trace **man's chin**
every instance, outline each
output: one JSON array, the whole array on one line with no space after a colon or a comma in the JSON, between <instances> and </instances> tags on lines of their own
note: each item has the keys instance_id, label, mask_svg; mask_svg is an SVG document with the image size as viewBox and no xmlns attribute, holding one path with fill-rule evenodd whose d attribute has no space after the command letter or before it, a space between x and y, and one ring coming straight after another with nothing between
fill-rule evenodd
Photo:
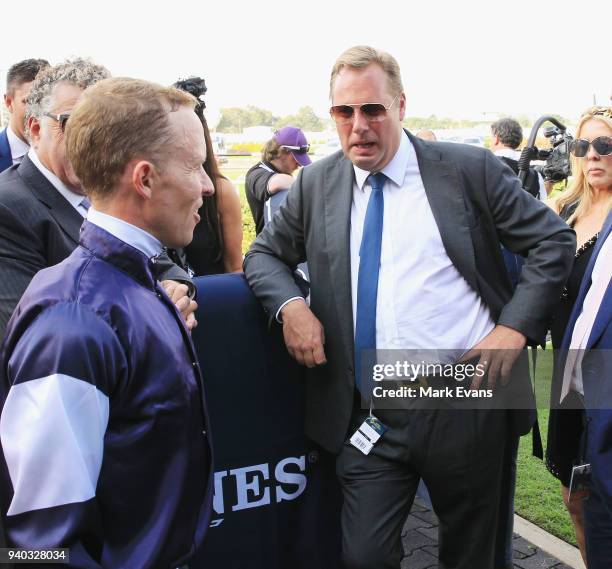
<instances>
[{"instance_id":1,"label":"man's chin","mask_svg":"<svg viewBox=\"0 0 612 569\"><path fill-rule=\"evenodd\" d=\"M378 161L376 157L368 156L357 156L353 153L348 159L357 167L363 170L368 171L374 171Z\"/></svg>"}]
</instances>

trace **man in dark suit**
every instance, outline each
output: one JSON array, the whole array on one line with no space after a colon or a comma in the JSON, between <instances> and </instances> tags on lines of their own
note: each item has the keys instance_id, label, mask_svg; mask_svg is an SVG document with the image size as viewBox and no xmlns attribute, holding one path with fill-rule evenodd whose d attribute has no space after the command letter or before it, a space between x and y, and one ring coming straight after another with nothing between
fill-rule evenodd
<instances>
[{"instance_id":1,"label":"man in dark suit","mask_svg":"<svg viewBox=\"0 0 612 569\"><path fill-rule=\"evenodd\" d=\"M359 364L374 349L452 350L457 356L478 357L492 387L507 375L526 342L543 343L550 313L568 274L575 247L574 233L546 207L529 197L513 174L486 150L468 146L420 141L401 129L406 106L399 68L393 56L361 45L346 51L336 62L331 77L332 114L344 150L300 171L284 206L256 240L244 261L247 279L272 319L281 322L288 351L308 368L306 404L306 433L327 449L338 454L337 468L344 495L342 519L344 564L348 568L398 569L401 555L401 531L421 476L427 484L440 524L439 564L442 569L492 569L502 456L508 428L524 434L531 428L530 411L468 410L441 404L438 408L405 412L368 407L373 398L365 383L369 371ZM513 293L501 256L500 241L508 248L528 255L521 281ZM310 308L292 279L292 269L307 258L311 280ZM370 413L388 428L377 441Z\"/></svg>"},{"instance_id":2,"label":"man in dark suit","mask_svg":"<svg viewBox=\"0 0 612 569\"><path fill-rule=\"evenodd\" d=\"M562 346L569 351L564 372L564 393L571 390L582 391L586 408L585 461L591 465L591 476L588 499L584 501L585 533L588 565L590 569L606 569L612 566L612 445L612 211L603 226L586 269L578 296L571 315Z\"/></svg>"},{"instance_id":3,"label":"man in dark suit","mask_svg":"<svg viewBox=\"0 0 612 569\"><path fill-rule=\"evenodd\" d=\"M6 325L15 307L32 278L39 270L59 263L71 253L79 243L79 231L89 206L80 183L67 158L64 145L64 130L69 115L85 88L108 76L108 70L82 59L76 59L42 71L32 86L26 113L28 134L33 146L21 162L0 174L0 305L0 343L3 337ZM192 325L195 321L191 310L195 309L195 303L184 297L185 286L178 287L175 283L168 283L170 296L177 302ZM162 278L180 281L190 281L186 274L164 257L165 273Z\"/></svg>"},{"instance_id":4,"label":"man in dark suit","mask_svg":"<svg viewBox=\"0 0 612 569\"><path fill-rule=\"evenodd\" d=\"M0 131L0 173L14 164L18 164L29 150L29 145L24 130L24 124L26 101L33 81L40 70L49 66L48 61L41 59L28 59L19 62L10 67L6 79L6 91L4 95L4 102L10 114L10 121L6 129Z\"/></svg>"}]
</instances>

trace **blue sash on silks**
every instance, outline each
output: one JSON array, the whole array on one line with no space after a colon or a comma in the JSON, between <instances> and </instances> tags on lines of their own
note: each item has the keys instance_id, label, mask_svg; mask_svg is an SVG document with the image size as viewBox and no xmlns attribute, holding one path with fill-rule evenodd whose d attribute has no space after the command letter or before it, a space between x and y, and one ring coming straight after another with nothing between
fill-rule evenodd
<instances>
[{"instance_id":1,"label":"blue sash on silks","mask_svg":"<svg viewBox=\"0 0 612 569\"><path fill-rule=\"evenodd\" d=\"M265 315L242 275L229 274L196 278L199 324L192 335L202 365L215 457L215 498L211 525L203 549L189 565L191 569L288 569L336 569L340 564L340 492L335 475L335 458L306 439L303 433L303 371L286 352L280 325L268 329Z\"/></svg>"}]
</instances>

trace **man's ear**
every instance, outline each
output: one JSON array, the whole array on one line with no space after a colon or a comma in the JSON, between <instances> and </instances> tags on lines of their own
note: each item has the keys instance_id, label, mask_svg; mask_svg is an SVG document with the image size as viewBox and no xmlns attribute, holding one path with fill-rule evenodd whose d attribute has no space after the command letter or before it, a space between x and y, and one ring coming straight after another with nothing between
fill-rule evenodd
<instances>
[{"instance_id":1,"label":"man's ear","mask_svg":"<svg viewBox=\"0 0 612 569\"><path fill-rule=\"evenodd\" d=\"M401 93L399 97L398 103L399 109L399 117L401 123L404 119L406 110L406 98L404 93Z\"/></svg>"},{"instance_id":2,"label":"man's ear","mask_svg":"<svg viewBox=\"0 0 612 569\"><path fill-rule=\"evenodd\" d=\"M12 106L13 104L13 96L9 94L4 94L4 103L10 114L11 113L13 112Z\"/></svg>"},{"instance_id":3,"label":"man's ear","mask_svg":"<svg viewBox=\"0 0 612 569\"><path fill-rule=\"evenodd\" d=\"M144 160L137 160L133 167L131 178L132 184L139 196L145 199L151 199L154 187L156 184L159 177L159 173L155 167L151 162Z\"/></svg>"},{"instance_id":4,"label":"man's ear","mask_svg":"<svg viewBox=\"0 0 612 569\"><path fill-rule=\"evenodd\" d=\"M40 138L40 123L38 119L34 116L30 116L27 121L27 127L28 137L31 142L32 146L36 149L36 145Z\"/></svg>"}]
</instances>

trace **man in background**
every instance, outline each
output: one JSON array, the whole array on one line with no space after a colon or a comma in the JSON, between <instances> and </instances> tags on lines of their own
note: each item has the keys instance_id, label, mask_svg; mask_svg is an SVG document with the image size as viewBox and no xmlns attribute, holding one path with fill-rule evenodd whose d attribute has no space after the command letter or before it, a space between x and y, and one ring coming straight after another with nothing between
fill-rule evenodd
<instances>
[{"instance_id":1,"label":"man in background","mask_svg":"<svg viewBox=\"0 0 612 569\"><path fill-rule=\"evenodd\" d=\"M74 85L67 85L80 102L70 105L71 120L66 130L66 153L92 204L81 232L79 245L64 262L39 272L31 282L10 323L0 359L0 419L2 511L9 546L32 549L68 547L70 567L175 568L187 563L201 543L209 525L212 501L212 451L200 369L190 335L181 315L157 281L157 260L163 247L183 247L191 241L204 193L213 185L201 166L208 153L201 124L194 112L195 98L179 90L132 79L106 79L81 94Z\"/></svg>"},{"instance_id":2,"label":"man in background","mask_svg":"<svg viewBox=\"0 0 612 569\"><path fill-rule=\"evenodd\" d=\"M265 145L262 151L262 160L252 167L247 173L245 179L245 187L246 195L256 226L256 235L262 231L264 224L264 204L271 196L280 191L289 189L294 180L292 174L300 167L312 164L308 155L309 145L304 133L297 127L287 126L278 130L273 137Z\"/></svg>"},{"instance_id":3,"label":"man in background","mask_svg":"<svg viewBox=\"0 0 612 569\"><path fill-rule=\"evenodd\" d=\"M14 164L18 164L28 152L29 144L24 132L25 128L24 121L25 117L26 99L29 93L32 83L41 69L50 66L45 59L26 59L15 64L9 68L6 79L6 91L4 95L4 102L10 114L9 124L6 129L0 131L0 173Z\"/></svg>"},{"instance_id":4,"label":"man in background","mask_svg":"<svg viewBox=\"0 0 612 569\"><path fill-rule=\"evenodd\" d=\"M84 59L77 58L43 70L31 86L26 109L27 133L31 146L21 162L0 174L0 305L0 343L3 337L6 325L17 303L34 275L41 269L57 264L69 255L79 243L79 231L89 207L89 202L67 156L65 146L65 129L74 107L86 88L109 76L109 72L103 67ZM163 266L167 269L159 278L185 282L190 280L187 274L163 256ZM177 303L187 288L175 282L169 284L173 298ZM189 299L183 299L180 308L195 309ZM195 317L190 313L191 324L195 323Z\"/></svg>"},{"instance_id":5,"label":"man in background","mask_svg":"<svg viewBox=\"0 0 612 569\"><path fill-rule=\"evenodd\" d=\"M523 138L523 131L521 126L515 119L507 117L500 119L491 125L491 141L490 150L513 170L517 176L519 172L518 161L520 157L520 153L517 149L521 145ZM530 167L525 182L525 189L533 196L541 200L547 200L547 194L543 178L536 172L534 168Z\"/></svg>"},{"instance_id":6,"label":"man in background","mask_svg":"<svg viewBox=\"0 0 612 569\"><path fill-rule=\"evenodd\" d=\"M416 132L415 136L423 140L432 141L437 141L437 138L435 134L432 130L424 128L421 128L420 130Z\"/></svg>"}]
</instances>

